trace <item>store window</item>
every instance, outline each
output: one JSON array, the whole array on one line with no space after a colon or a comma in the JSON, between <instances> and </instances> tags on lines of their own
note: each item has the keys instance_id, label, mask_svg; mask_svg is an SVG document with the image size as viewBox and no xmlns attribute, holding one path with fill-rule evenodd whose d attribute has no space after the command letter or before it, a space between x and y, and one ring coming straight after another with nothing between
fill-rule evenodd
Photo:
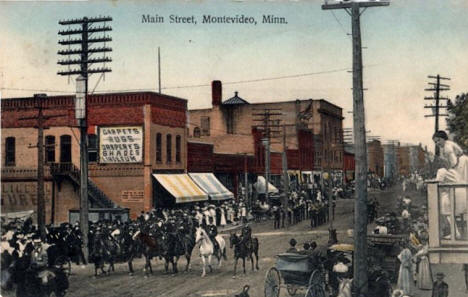
<instances>
[{"instance_id":1,"label":"store window","mask_svg":"<svg viewBox=\"0 0 468 297\"><path fill-rule=\"evenodd\" d=\"M201 120L201 127L202 131L201 131L203 136L209 136L210 134L210 117L202 117Z\"/></svg>"},{"instance_id":2,"label":"store window","mask_svg":"<svg viewBox=\"0 0 468 297\"><path fill-rule=\"evenodd\" d=\"M178 163L182 162L181 161L181 137L182 136L178 135L176 137L176 154L175 156L176 160L174 160Z\"/></svg>"},{"instance_id":3,"label":"store window","mask_svg":"<svg viewBox=\"0 0 468 297\"><path fill-rule=\"evenodd\" d=\"M156 138L156 162L158 163L162 162L162 137L161 133L157 133Z\"/></svg>"},{"instance_id":4,"label":"store window","mask_svg":"<svg viewBox=\"0 0 468 297\"><path fill-rule=\"evenodd\" d=\"M88 161L91 162L97 162L98 160L98 140L97 135L93 134L89 134L88 137Z\"/></svg>"},{"instance_id":5,"label":"store window","mask_svg":"<svg viewBox=\"0 0 468 297\"><path fill-rule=\"evenodd\" d=\"M201 136L201 132L199 127L195 127L193 131L193 137L196 138L200 138Z\"/></svg>"},{"instance_id":6,"label":"store window","mask_svg":"<svg viewBox=\"0 0 468 297\"><path fill-rule=\"evenodd\" d=\"M48 163L54 163L55 161L55 136L52 136L50 135L45 137L45 161Z\"/></svg>"},{"instance_id":7,"label":"store window","mask_svg":"<svg viewBox=\"0 0 468 297\"><path fill-rule=\"evenodd\" d=\"M16 151L15 144L15 137L7 137L5 143L5 166L15 166L15 149Z\"/></svg>"},{"instance_id":8,"label":"store window","mask_svg":"<svg viewBox=\"0 0 468 297\"><path fill-rule=\"evenodd\" d=\"M172 135L168 134L166 137L166 162L168 163L172 162Z\"/></svg>"},{"instance_id":9,"label":"store window","mask_svg":"<svg viewBox=\"0 0 468 297\"><path fill-rule=\"evenodd\" d=\"M71 136L69 135L63 135L61 136L60 137L60 162L63 163L69 163L72 161L71 150Z\"/></svg>"}]
</instances>

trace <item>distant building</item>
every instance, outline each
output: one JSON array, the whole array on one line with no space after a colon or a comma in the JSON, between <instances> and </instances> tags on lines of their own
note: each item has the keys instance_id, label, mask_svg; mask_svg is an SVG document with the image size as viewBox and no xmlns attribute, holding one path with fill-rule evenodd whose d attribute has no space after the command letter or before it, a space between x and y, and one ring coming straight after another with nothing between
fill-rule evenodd
<instances>
[{"instance_id":1,"label":"distant building","mask_svg":"<svg viewBox=\"0 0 468 297\"><path fill-rule=\"evenodd\" d=\"M344 162L343 169L346 183L347 182L349 182L355 179L355 160L354 145L352 144L345 144L344 147Z\"/></svg>"},{"instance_id":2,"label":"distant building","mask_svg":"<svg viewBox=\"0 0 468 297\"><path fill-rule=\"evenodd\" d=\"M261 122L257 121L263 118L260 114L266 109L271 109L272 114L282 114L271 116L272 134L274 141L271 145L271 173L278 182L281 171L281 154L284 150L282 134L285 125L288 169L307 172L319 171L326 169L341 171L343 167L343 161L342 108L322 99L318 100L311 99L279 102L261 103L251 103L240 97L237 91L234 96L224 101L222 99L222 82L213 80L212 85L212 108L189 110L189 129L188 136L190 141L206 142L212 144L214 153L220 155L245 155L254 157L249 172L264 175L265 167L265 150L262 140ZM223 174L215 171L216 176ZM232 181L236 178L230 174Z\"/></svg>"},{"instance_id":3,"label":"distant building","mask_svg":"<svg viewBox=\"0 0 468 297\"><path fill-rule=\"evenodd\" d=\"M399 175L402 176L406 176L410 174L411 173L410 156L410 151L408 146L399 146L398 149L398 161Z\"/></svg>"},{"instance_id":4,"label":"distant building","mask_svg":"<svg viewBox=\"0 0 468 297\"><path fill-rule=\"evenodd\" d=\"M384 157L384 177L387 179L393 179L398 177L398 147L394 142L386 144L383 145Z\"/></svg>"},{"instance_id":5,"label":"distant building","mask_svg":"<svg viewBox=\"0 0 468 297\"><path fill-rule=\"evenodd\" d=\"M380 177L384 177L384 154L382 146L380 141L378 140L373 140L367 143L368 166L368 171L375 174Z\"/></svg>"}]
</instances>

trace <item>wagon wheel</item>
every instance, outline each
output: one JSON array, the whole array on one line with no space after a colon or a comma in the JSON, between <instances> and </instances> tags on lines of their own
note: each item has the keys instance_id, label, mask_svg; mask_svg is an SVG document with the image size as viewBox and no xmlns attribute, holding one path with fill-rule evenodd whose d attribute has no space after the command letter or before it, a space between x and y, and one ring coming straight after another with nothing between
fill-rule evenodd
<instances>
[{"instance_id":1,"label":"wagon wheel","mask_svg":"<svg viewBox=\"0 0 468 297\"><path fill-rule=\"evenodd\" d=\"M304 297L326 297L326 294L324 290L323 286L319 285L311 285L313 286L309 286Z\"/></svg>"},{"instance_id":2,"label":"wagon wheel","mask_svg":"<svg viewBox=\"0 0 468 297\"><path fill-rule=\"evenodd\" d=\"M297 293L298 287L294 285L288 284L287 286L287 290L290 296L294 296Z\"/></svg>"},{"instance_id":3,"label":"wagon wheel","mask_svg":"<svg viewBox=\"0 0 468 297\"><path fill-rule=\"evenodd\" d=\"M62 255L62 256L57 257L54 262L54 266L56 266L62 268L67 276L69 276L71 273L71 266L70 259L67 257Z\"/></svg>"},{"instance_id":4,"label":"wagon wheel","mask_svg":"<svg viewBox=\"0 0 468 297\"><path fill-rule=\"evenodd\" d=\"M274 266L267 271L265 278L264 289L264 296L267 297L280 297L280 293L281 277L279 272Z\"/></svg>"},{"instance_id":5,"label":"wagon wheel","mask_svg":"<svg viewBox=\"0 0 468 297\"><path fill-rule=\"evenodd\" d=\"M325 284L323 276L320 270L314 270L311 275L309 282L308 288L306 292L305 297L324 297L326 296L324 288L324 284Z\"/></svg>"},{"instance_id":6,"label":"wagon wheel","mask_svg":"<svg viewBox=\"0 0 468 297\"><path fill-rule=\"evenodd\" d=\"M309 280L309 287L312 286L323 286L324 284L324 279L322 274L321 271L317 270L314 270L311 275L310 279Z\"/></svg>"}]
</instances>

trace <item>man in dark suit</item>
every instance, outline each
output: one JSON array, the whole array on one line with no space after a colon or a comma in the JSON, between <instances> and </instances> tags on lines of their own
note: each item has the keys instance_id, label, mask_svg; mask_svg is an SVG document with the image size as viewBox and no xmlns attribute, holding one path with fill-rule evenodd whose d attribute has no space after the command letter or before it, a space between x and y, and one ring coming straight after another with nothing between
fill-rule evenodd
<instances>
[{"instance_id":1,"label":"man in dark suit","mask_svg":"<svg viewBox=\"0 0 468 297\"><path fill-rule=\"evenodd\" d=\"M433 297L448 297L448 284L443 281L445 275L442 272L438 272L436 275L436 280L433 285L432 296Z\"/></svg>"}]
</instances>

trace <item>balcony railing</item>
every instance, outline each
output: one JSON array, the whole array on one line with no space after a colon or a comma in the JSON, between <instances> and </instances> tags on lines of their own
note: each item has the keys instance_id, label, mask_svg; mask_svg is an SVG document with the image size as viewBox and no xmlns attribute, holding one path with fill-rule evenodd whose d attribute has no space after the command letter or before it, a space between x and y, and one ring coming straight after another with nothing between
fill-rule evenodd
<instances>
[{"instance_id":1,"label":"balcony railing","mask_svg":"<svg viewBox=\"0 0 468 297\"><path fill-rule=\"evenodd\" d=\"M442 184L435 181L427 182L428 205L429 241L429 249L431 262L436 263L468 263L468 184Z\"/></svg>"},{"instance_id":2,"label":"balcony railing","mask_svg":"<svg viewBox=\"0 0 468 297\"><path fill-rule=\"evenodd\" d=\"M50 166L50 171L53 176L57 176L59 175L68 177L74 182L78 185L80 184L80 171L74 164L70 163L51 163ZM99 188L92 180L88 179L88 193L90 197L95 203L102 207L109 208L117 207L108 196L103 192Z\"/></svg>"}]
</instances>

